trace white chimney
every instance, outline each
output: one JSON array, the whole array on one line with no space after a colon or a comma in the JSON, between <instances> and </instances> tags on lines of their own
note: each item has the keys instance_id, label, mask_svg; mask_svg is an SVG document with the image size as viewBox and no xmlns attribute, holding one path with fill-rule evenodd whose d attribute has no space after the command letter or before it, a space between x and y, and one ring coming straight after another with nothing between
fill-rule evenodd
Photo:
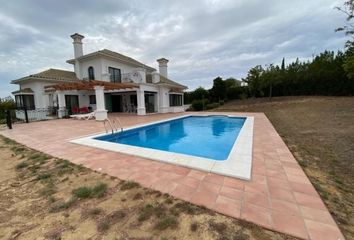
<instances>
[{"instance_id":1,"label":"white chimney","mask_svg":"<svg viewBox=\"0 0 354 240\"><path fill-rule=\"evenodd\" d=\"M76 33L72 35L71 36L72 40L73 38L74 54L74 58L76 59L82 56L83 56L83 51L82 40L84 37L84 36L77 33Z\"/></svg>"},{"instance_id":2,"label":"white chimney","mask_svg":"<svg viewBox=\"0 0 354 240\"><path fill-rule=\"evenodd\" d=\"M159 64L159 71L160 75L164 76L164 77L168 78L167 64L169 61L168 59L164 58L159 58L161 59L157 59L157 61Z\"/></svg>"}]
</instances>

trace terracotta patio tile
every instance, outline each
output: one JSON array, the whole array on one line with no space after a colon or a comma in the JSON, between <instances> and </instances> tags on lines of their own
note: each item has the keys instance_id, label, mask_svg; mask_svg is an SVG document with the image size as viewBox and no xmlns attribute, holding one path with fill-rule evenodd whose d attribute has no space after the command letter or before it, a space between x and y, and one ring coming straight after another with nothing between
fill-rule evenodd
<instances>
[{"instance_id":1,"label":"terracotta patio tile","mask_svg":"<svg viewBox=\"0 0 354 240\"><path fill-rule=\"evenodd\" d=\"M192 169L188 174L187 176L195 178L199 180L203 180L205 178L206 174L206 173L201 171L195 170Z\"/></svg>"},{"instance_id":2,"label":"terracotta patio tile","mask_svg":"<svg viewBox=\"0 0 354 240\"><path fill-rule=\"evenodd\" d=\"M287 180L270 177L267 177L268 188L271 189L279 188L280 189L291 190L291 188L290 184Z\"/></svg>"},{"instance_id":3,"label":"terracotta patio tile","mask_svg":"<svg viewBox=\"0 0 354 240\"><path fill-rule=\"evenodd\" d=\"M272 217L274 225L274 229L277 231L290 233L290 234L304 239L308 239L307 230L306 230L304 222L302 218L298 216L291 216L286 213L284 213L272 212Z\"/></svg>"},{"instance_id":4,"label":"terracotta patio tile","mask_svg":"<svg viewBox=\"0 0 354 240\"><path fill-rule=\"evenodd\" d=\"M265 208L270 208L269 198L266 195L249 192L245 192L244 195L244 202L247 204L251 204L259 206Z\"/></svg>"},{"instance_id":5,"label":"terracotta patio tile","mask_svg":"<svg viewBox=\"0 0 354 240\"><path fill-rule=\"evenodd\" d=\"M268 209L257 206L250 204L245 203L242 207L241 210L241 219L244 219L248 221L253 222L260 225L268 228L272 228L273 224L272 223L271 215Z\"/></svg>"},{"instance_id":6,"label":"terracotta patio tile","mask_svg":"<svg viewBox=\"0 0 354 240\"><path fill-rule=\"evenodd\" d=\"M230 199L241 200L243 197L244 192L243 191L232 188L226 186L222 186L220 190L219 195L221 195L230 198Z\"/></svg>"},{"instance_id":7,"label":"terracotta patio tile","mask_svg":"<svg viewBox=\"0 0 354 240\"><path fill-rule=\"evenodd\" d=\"M277 199L290 202L295 202L295 199L291 191L278 188L269 187L270 197L276 199Z\"/></svg>"},{"instance_id":8,"label":"terracotta patio tile","mask_svg":"<svg viewBox=\"0 0 354 240\"><path fill-rule=\"evenodd\" d=\"M216 194L218 194L220 190L221 186L221 185L208 182L202 181L201 180L200 186L199 184L198 190L203 191L207 191L212 192Z\"/></svg>"},{"instance_id":9,"label":"terracotta patio tile","mask_svg":"<svg viewBox=\"0 0 354 240\"><path fill-rule=\"evenodd\" d=\"M204 179L204 181L217 184L222 185L224 180L224 176L219 175L212 173L208 173Z\"/></svg>"},{"instance_id":10,"label":"terracotta patio tile","mask_svg":"<svg viewBox=\"0 0 354 240\"><path fill-rule=\"evenodd\" d=\"M245 189L244 188L245 182L247 182L239 179L229 177L225 177L224 180L224 181L223 185L228 187L235 188L241 190Z\"/></svg>"},{"instance_id":11,"label":"terracotta patio tile","mask_svg":"<svg viewBox=\"0 0 354 240\"><path fill-rule=\"evenodd\" d=\"M301 216L300 209L299 211L299 206L295 203L290 202L271 198L270 200L271 206L272 211L282 213L286 213L290 215L291 216Z\"/></svg>"},{"instance_id":12,"label":"terracotta patio tile","mask_svg":"<svg viewBox=\"0 0 354 240\"><path fill-rule=\"evenodd\" d=\"M178 179L178 183L194 188L197 188L199 185L201 181L197 179L187 176L184 177L179 180Z\"/></svg>"},{"instance_id":13,"label":"terracotta patio tile","mask_svg":"<svg viewBox=\"0 0 354 240\"><path fill-rule=\"evenodd\" d=\"M245 186L244 191L246 192L250 192L254 193L267 195L268 193L268 188L267 184L262 184L250 182L249 183L245 183Z\"/></svg>"},{"instance_id":14,"label":"terracotta patio tile","mask_svg":"<svg viewBox=\"0 0 354 240\"><path fill-rule=\"evenodd\" d=\"M325 206L320 198L305 194L296 192L294 192L294 197L295 195L296 202L303 206L313 208L325 210L327 210Z\"/></svg>"},{"instance_id":15,"label":"terracotta patio tile","mask_svg":"<svg viewBox=\"0 0 354 240\"><path fill-rule=\"evenodd\" d=\"M302 214L305 219L316 221L328 224L333 225L335 226L336 224L333 219L329 212L325 210L316 209L314 208L310 208L302 206L300 206L300 209Z\"/></svg>"},{"instance_id":16,"label":"terracotta patio tile","mask_svg":"<svg viewBox=\"0 0 354 240\"><path fill-rule=\"evenodd\" d=\"M344 238L338 228L332 225L325 224L309 220L305 220L305 224L308 230L311 239L314 240L322 240L326 239L331 240L344 240Z\"/></svg>"},{"instance_id":17,"label":"terracotta patio tile","mask_svg":"<svg viewBox=\"0 0 354 240\"><path fill-rule=\"evenodd\" d=\"M204 206L211 209L212 205L213 207L218 196L218 194L214 192L203 190L198 190L192 194L191 199L190 201L195 204Z\"/></svg>"},{"instance_id":18,"label":"terracotta patio tile","mask_svg":"<svg viewBox=\"0 0 354 240\"><path fill-rule=\"evenodd\" d=\"M241 217L240 216L241 210L241 201L236 201L227 197L219 195L216 200L215 204L213 207L213 209L225 215L237 218Z\"/></svg>"},{"instance_id":19,"label":"terracotta patio tile","mask_svg":"<svg viewBox=\"0 0 354 240\"><path fill-rule=\"evenodd\" d=\"M160 180L158 181L152 185L152 189L153 188L156 190L166 193L171 193L176 188L178 184L176 182L163 180Z\"/></svg>"},{"instance_id":20,"label":"terracotta patio tile","mask_svg":"<svg viewBox=\"0 0 354 240\"><path fill-rule=\"evenodd\" d=\"M186 201L190 201L191 198L194 192L196 192L196 188L193 188L182 184L178 184L176 188L171 192L171 196L172 195L176 197Z\"/></svg>"},{"instance_id":21,"label":"terracotta patio tile","mask_svg":"<svg viewBox=\"0 0 354 240\"><path fill-rule=\"evenodd\" d=\"M177 166L173 165L173 166L170 171L176 174L184 176L188 175L188 173L192 170L185 167Z\"/></svg>"},{"instance_id":22,"label":"terracotta patio tile","mask_svg":"<svg viewBox=\"0 0 354 240\"><path fill-rule=\"evenodd\" d=\"M312 184L301 183L295 182L289 182L290 185L292 190L296 192L303 193L309 195L315 196L319 196L318 194L312 185Z\"/></svg>"}]
</instances>

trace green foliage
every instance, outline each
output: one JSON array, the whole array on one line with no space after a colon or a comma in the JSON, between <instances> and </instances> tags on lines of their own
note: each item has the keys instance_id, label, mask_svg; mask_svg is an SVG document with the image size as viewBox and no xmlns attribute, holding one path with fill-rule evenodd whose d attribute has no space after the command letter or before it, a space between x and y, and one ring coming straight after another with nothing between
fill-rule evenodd
<instances>
[{"instance_id":1,"label":"green foliage","mask_svg":"<svg viewBox=\"0 0 354 240\"><path fill-rule=\"evenodd\" d=\"M209 101L206 99L202 99L204 100L194 100L192 103L192 110L197 111L202 111L206 109L206 105L207 105Z\"/></svg>"},{"instance_id":2,"label":"green foliage","mask_svg":"<svg viewBox=\"0 0 354 240\"><path fill-rule=\"evenodd\" d=\"M162 218L156 223L155 228L159 230L164 230L168 228L173 228L177 227L178 223L178 221L176 217L174 216L166 216Z\"/></svg>"},{"instance_id":3,"label":"green foliage","mask_svg":"<svg viewBox=\"0 0 354 240\"><path fill-rule=\"evenodd\" d=\"M27 167L28 165L28 163L24 162L22 162L18 164L14 167L18 170L19 170Z\"/></svg>"},{"instance_id":4,"label":"green foliage","mask_svg":"<svg viewBox=\"0 0 354 240\"><path fill-rule=\"evenodd\" d=\"M121 186L120 188L122 191L134 188L136 188L140 187L140 184L132 181L124 181Z\"/></svg>"},{"instance_id":5,"label":"green foliage","mask_svg":"<svg viewBox=\"0 0 354 240\"><path fill-rule=\"evenodd\" d=\"M206 109L208 110L219 107L221 105L218 103L209 103L211 104L207 104L205 108Z\"/></svg>"},{"instance_id":6,"label":"green foliage","mask_svg":"<svg viewBox=\"0 0 354 240\"><path fill-rule=\"evenodd\" d=\"M104 196L107 190L107 184L103 183L99 183L92 187L88 187L86 186L77 188L72 191L72 194L76 197L82 199L91 198L95 197L99 198Z\"/></svg>"}]
</instances>

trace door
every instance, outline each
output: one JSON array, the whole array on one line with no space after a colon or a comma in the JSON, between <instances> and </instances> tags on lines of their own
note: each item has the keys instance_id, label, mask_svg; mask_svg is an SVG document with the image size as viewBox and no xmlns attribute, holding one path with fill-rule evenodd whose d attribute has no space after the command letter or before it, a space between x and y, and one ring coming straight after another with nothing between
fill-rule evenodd
<instances>
[{"instance_id":1,"label":"door","mask_svg":"<svg viewBox=\"0 0 354 240\"><path fill-rule=\"evenodd\" d=\"M105 106L108 111L108 112L112 112L112 95L110 94L105 94Z\"/></svg>"},{"instance_id":2,"label":"door","mask_svg":"<svg viewBox=\"0 0 354 240\"><path fill-rule=\"evenodd\" d=\"M66 107L68 111L69 116L70 115L73 114L73 110L79 108L79 100L78 95L65 95L65 99Z\"/></svg>"},{"instance_id":3,"label":"door","mask_svg":"<svg viewBox=\"0 0 354 240\"><path fill-rule=\"evenodd\" d=\"M112 97L112 112L122 112L122 96L120 95L111 95Z\"/></svg>"},{"instance_id":4,"label":"door","mask_svg":"<svg viewBox=\"0 0 354 240\"><path fill-rule=\"evenodd\" d=\"M156 112L155 107L155 103L156 93L149 92L145 92L145 104L146 112L148 113L152 113Z\"/></svg>"}]
</instances>

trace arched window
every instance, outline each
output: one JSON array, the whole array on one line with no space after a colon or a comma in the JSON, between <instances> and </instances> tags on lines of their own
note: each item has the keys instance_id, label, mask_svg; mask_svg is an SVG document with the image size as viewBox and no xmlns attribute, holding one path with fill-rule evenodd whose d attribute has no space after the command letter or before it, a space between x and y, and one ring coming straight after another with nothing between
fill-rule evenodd
<instances>
[{"instance_id":1,"label":"arched window","mask_svg":"<svg viewBox=\"0 0 354 240\"><path fill-rule=\"evenodd\" d=\"M94 80L95 78L94 73L94 69L91 65L88 69L88 76L89 80Z\"/></svg>"}]
</instances>

